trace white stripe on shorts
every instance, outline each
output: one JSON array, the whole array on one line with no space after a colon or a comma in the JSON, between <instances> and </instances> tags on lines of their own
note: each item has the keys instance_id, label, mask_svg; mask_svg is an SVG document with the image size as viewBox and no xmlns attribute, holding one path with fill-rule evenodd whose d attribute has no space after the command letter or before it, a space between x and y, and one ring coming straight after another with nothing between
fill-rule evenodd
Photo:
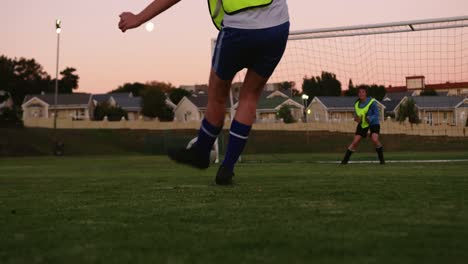
<instances>
[{"instance_id":1,"label":"white stripe on shorts","mask_svg":"<svg viewBox=\"0 0 468 264\"><path fill-rule=\"evenodd\" d=\"M222 31L221 31L219 39L219 41L216 45L214 57L214 63L213 67L216 72L218 69L220 57L221 50L221 46L223 41L224 33L226 32Z\"/></svg>"}]
</instances>

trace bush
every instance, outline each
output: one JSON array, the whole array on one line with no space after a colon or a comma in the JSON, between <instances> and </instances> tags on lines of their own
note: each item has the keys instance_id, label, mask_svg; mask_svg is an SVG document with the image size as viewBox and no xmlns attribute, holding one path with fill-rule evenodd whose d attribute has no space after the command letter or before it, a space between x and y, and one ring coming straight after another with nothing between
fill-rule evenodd
<instances>
[{"instance_id":1,"label":"bush","mask_svg":"<svg viewBox=\"0 0 468 264\"><path fill-rule=\"evenodd\" d=\"M404 122L408 117L409 122L413 124L421 123L420 122L418 115L417 110L415 103L413 99L408 99L405 103L401 104L401 105L398 112L398 116L397 120L401 122Z\"/></svg>"},{"instance_id":2,"label":"bush","mask_svg":"<svg viewBox=\"0 0 468 264\"><path fill-rule=\"evenodd\" d=\"M277 115L279 118L283 119L284 123L293 123L297 121L293 118L290 108L291 107L287 105L283 105L278 112Z\"/></svg>"},{"instance_id":3,"label":"bush","mask_svg":"<svg viewBox=\"0 0 468 264\"><path fill-rule=\"evenodd\" d=\"M13 107L15 108L4 108L0 109L0 127L23 127L23 123L21 117L21 111L17 108Z\"/></svg>"},{"instance_id":4,"label":"bush","mask_svg":"<svg viewBox=\"0 0 468 264\"><path fill-rule=\"evenodd\" d=\"M94 120L96 120L100 121L104 120L104 117L107 116L108 121L121 121L123 117L128 120L128 115L126 111L119 107L112 106L107 102L102 102L97 105L94 111Z\"/></svg>"}]
</instances>

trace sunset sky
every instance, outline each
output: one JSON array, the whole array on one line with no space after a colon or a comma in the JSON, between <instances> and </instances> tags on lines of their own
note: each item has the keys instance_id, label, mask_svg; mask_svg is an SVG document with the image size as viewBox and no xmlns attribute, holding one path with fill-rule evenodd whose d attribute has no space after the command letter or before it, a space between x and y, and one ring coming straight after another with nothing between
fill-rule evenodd
<instances>
[{"instance_id":1,"label":"sunset sky","mask_svg":"<svg viewBox=\"0 0 468 264\"><path fill-rule=\"evenodd\" d=\"M208 15L206 0L183 0L173 8L154 20L155 30L149 34L143 27L123 34L117 28L119 14L124 11L139 12L151 1L109 0L83 0L79 1L61 0L1 0L0 17L0 53L9 57L35 58L51 76L55 71L55 60L56 38L54 22L57 17L63 20L63 30L61 46L61 69L68 66L77 68L80 79L79 91L96 93L109 91L126 82L144 82L154 80L170 82L176 85L206 83L210 65L211 40L217 33ZM292 30L387 22L468 15L468 0L330 0L324 1L302 0L289 0Z\"/></svg>"}]
</instances>

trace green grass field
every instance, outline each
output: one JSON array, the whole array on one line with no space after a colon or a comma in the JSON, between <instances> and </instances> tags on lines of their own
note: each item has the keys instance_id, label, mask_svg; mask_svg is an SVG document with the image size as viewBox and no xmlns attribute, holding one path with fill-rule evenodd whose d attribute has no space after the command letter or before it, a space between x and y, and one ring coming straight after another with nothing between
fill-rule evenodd
<instances>
[{"instance_id":1,"label":"green grass field","mask_svg":"<svg viewBox=\"0 0 468 264\"><path fill-rule=\"evenodd\" d=\"M246 156L236 171L236 184L232 187L217 187L212 182L217 167L202 172L179 166L160 156L67 157L63 158L41 157L0 159L0 263L263 263L468 263L468 162L438 163L394 163L383 166L375 164L353 164L344 167L333 164L316 164L317 160L335 160L341 158L341 154L306 154ZM436 154L430 153L388 153L387 159L468 159L468 152ZM359 154L354 159L375 159L375 154Z\"/></svg>"}]
</instances>

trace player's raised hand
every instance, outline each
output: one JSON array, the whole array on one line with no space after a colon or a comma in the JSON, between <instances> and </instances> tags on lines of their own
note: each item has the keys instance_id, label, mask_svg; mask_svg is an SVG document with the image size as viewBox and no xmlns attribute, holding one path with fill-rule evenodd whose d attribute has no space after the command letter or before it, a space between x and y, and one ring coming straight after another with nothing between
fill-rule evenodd
<instances>
[{"instance_id":1,"label":"player's raised hand","mask_svg":"<svg viewBox=\"0 0 468 264\"><path fill-rule=\"evenodd\" d=\"M119 28L122 32L126 32L127 30L139 27L142 23L138 16L130 12L124 12L118 17L120 17Z\"/></svg>"}]
</instances>

